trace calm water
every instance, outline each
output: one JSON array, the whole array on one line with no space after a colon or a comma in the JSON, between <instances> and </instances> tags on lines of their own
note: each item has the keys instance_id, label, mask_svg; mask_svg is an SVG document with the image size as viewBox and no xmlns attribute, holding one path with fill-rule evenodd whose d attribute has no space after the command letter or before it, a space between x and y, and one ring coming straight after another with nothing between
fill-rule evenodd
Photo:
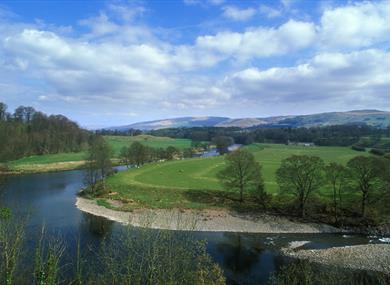
<instances>
[{"instance_id":1,"label":"calm water","mask_svg":"<svg viewBox=\"0 0 390 285\"><path fill-rule=\"evenodd\" d=\"M122 228L120 224L82 212L75 207L76 194L83 185L83 171L69 171L65 172L9 177L2 199L4 205L12 208L16 215L24 216L28 213L27 243L32 245L40 233L43 224L49 233L54 233L63 239L67 247L67 253L75 252L76 242L80 238L82 246L92 246L98 244L101 239L108 236L115 238L115 233ZM269 274L287 262L288 260L279 254L279 248L287 245L290 241L299 240L308 240L312 242L305 247L312 248L325 248L331 246L339 246L355 244L362 244L370 242L369 237L357 236L345 236L333 234L250 234L228 233L203 233L193 233L195 238L208 240L208 251L215 261L221 265L230 284L265 284L269 277Z\"/></svg>"}]
</instances>

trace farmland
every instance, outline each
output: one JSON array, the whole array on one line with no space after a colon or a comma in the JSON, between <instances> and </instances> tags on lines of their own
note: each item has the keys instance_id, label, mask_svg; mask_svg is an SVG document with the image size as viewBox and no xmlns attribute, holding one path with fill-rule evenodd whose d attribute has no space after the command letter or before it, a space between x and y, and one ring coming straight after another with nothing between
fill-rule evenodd
<instances>
[{"instance_id":1,"label":"farmland","mask_svg":"<svg viewBox=\"0 0 390 285\"><path fill-rule=\"evenodd\" d=\"M112 191L119 193L117 199L130 199L143 206L160 208L171 207L181 207L198 208L207 207L207 196L211 193L222 196L224 192L216 177L216 173L224 167L224 157L213 157L211 158L196 158L184 160L158 163L153 163L137 169L132 169L109 178L107 182ZM314 147L292 146L272 144L254 144L246 147L255 155L256 159L262 166L262 171L265 182L266 191L270 193L276 193L278 189L275 177L275 173L283 159L295 154L296 155L301 154L312 155L321 157L326 162L337 162L345 164L348 160L362 153L357 152L345 147ZM206 204L202 202L199 196L204 196L206 200Z\"/></svg>"}]
</instances>

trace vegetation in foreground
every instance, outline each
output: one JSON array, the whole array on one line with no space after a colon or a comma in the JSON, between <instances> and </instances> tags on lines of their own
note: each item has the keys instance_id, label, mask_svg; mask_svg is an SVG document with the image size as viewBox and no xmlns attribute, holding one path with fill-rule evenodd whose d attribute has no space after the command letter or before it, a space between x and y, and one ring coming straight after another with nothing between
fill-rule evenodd
<instances>
[{"instance_id":1,"label":"vegetation in foreground","mask_svg":"<svg viewBox=\"0 0 390 285\"><path fill-rule=\"evenodd\" d=\"M222 270L211 258L206 251L206 241L195 241L188 233L177 237L173 231L154 231L143 228L137 229L126 227L112 239L108 237L101 242L96 248L82 247L79 240L77 246L77 250L72 257L67 252L67 245L58 237L46 233L43 227L39 240L34 240L35 248L25 251L24 247L26 240L24 223L10 219L0 219L0 284L8 285L19 284L35 284L40 285L71 284L75 285L88 284L111 284L115 285L128 284L173 284L221 285L226 283ZM25 264L26 257L30 262ZM70 259L74 262L66 263Z\"/></svg>"}]
</instances>

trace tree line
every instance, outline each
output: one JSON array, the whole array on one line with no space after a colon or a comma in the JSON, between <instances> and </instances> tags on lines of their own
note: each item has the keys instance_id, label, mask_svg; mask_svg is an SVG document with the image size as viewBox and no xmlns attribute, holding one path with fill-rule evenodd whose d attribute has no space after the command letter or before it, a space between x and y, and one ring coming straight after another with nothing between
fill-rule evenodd
<instances>
[{"instance_id":1,"label":"tree line","mask_svg":"<svg viewBox=\"0 0 390 285\"><path fill-rule=\"evenodd\" d=\"M7 105L0 102L0 161L8 161L31 155L51 154L65 152L77 152L86 148L88 143L89 132L79 127L76 123L61 115L47 115L30 107L21 106L15 109L13 113L7 112Z\"/></svg>"},{"instance_id":2,"label":"tree line","mask_svg":"<svg viewBox=\"0 0 390 285\"><path fill-rule=\"evenodd\" d=\"M333 162L326 164L320 157L304 155L294 155L283 160L276 173L276 181L279 187L279 195L285 195L293 199L294 208L299 216L304 217L310 200L316 195L329 197L332 216L336 224L338 223L342 210L346 211L347 204L343 200L346 194L360 200L359 215L366 218L367 207L375 205L380 200L384 206L390 197L390 161L380 157L370 156L357 156L348 161L346 166ZM237 191L239 195L239 201L244 202L244 193L250 194L251 198L255 197L263 206L270 202L271 196L266 193L261 171L261 166L255 159L254 155L246 149L240 149L230 153L225 157L227 167L218 173L218 178L227 190ZM323 187L328 187L329 194L319 193Z\"/></svg>"},{"instance_id":3,"label":"tree line","mask_svg":"<svg viewBox=\"0 0 390 285\"><path fill-rule=\"evenodd\" d=\"M320 146L351 146L355 144L365 147L374 147L380 149L385 149L390 150L390 141L386 142L381 142L381 137L390 137L390 127L382 129L362 124L354 124L352 125L343 125L325 126L305 128L305 127L296 128L288 127L273 127L263 128L255 127L244 129L233 127L205 127L183 128L170 128L150 131L149 134L157 136L165 136L175 138L183 138L190 139L194 141L211 141L214 137L221 136L227 136L232 138L236 143L243 144L250 144L255 142L260 143L273 143L286 144L290 142L312 142Z\"/></svg>"}]
</instances>

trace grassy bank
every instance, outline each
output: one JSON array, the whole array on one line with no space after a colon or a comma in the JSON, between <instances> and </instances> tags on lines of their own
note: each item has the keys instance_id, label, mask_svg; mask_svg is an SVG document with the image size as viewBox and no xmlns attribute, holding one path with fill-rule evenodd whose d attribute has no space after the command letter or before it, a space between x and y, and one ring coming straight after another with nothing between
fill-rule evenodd
<instances>
[{"instance_id":1,"label":"grassy bank","mask_svg":"<svg viewBox=\"0 0 390 285\"><path fill-rule=\"evenodd\" d=\"M69 170L82 168L85 162L86 152L79 152L75 153L65 153L53 154L37 155L26 157L13 161L7 162L6 164L9 169L10 173L35 173L57 171ZM148 146L155 148L165 148L169 146L173 146L182 149L186 148L191 146L191 140L181 139L175 139L164 137L158 137L143 135L131 137L127 136L105 136L105 138L109 143L112 148L114 153L113 160L114 164L118 164L118 158L120 150L122 147L130 145L133 141L138 141Z\"/></svg>"},{"instance_id":2,"label":"grassy bank","mask_svg":"<svg viewBox=\"0 0 390 285\"><path fill-rule=\"evenodd\" d=\"M225 192L222 188L215 174L224 167L224 157L213 157L211 158L196 158L185 160L150 164L143 167L116 174L107 180L108 187L116 194L110 197L121 200L123 204L120 208L124 210L139 207L162 208L190 208L194 209L216 207L241 207L235 200L236 193ZM302 154L319 156L327 162L337 162L345 164L349 160L360 153L345 147L314 147L292 146L272 144L256 144L248 147L253 153L262 166L263 175L267 192L272 194L278 191L275 174L282 160L294 154ZM247 195L245 209L257 204ZM330 194L330 189L325 187L319 192L325 197Z\"/></svg>"}]
</instances>

